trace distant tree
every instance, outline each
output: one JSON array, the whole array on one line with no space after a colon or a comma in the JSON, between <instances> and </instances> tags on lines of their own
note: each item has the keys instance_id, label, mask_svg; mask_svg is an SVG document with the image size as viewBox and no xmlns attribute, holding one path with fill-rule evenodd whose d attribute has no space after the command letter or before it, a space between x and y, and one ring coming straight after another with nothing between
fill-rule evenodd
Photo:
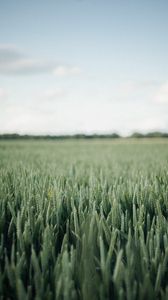
<instances>
[{"instance_id":1,"label":"distant tree","mask_svg":"<svg viewBox=\"0 0 168 300\"><path fill-rule=\"evenodd\" d=\"M144 138L146 136L141 133L137 132L136 132L134 133L129 137L134 138Z\"/></svg>"}]
</instances>

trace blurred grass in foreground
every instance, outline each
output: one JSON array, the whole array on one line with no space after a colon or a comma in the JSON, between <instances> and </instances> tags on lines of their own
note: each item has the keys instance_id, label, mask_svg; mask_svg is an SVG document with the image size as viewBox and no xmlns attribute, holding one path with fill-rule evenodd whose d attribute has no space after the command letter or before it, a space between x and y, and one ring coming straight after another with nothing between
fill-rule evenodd
<instances>
[{"instance_id":1,"label":"blurred grass in foreground","mask_svg":"<svg viewBox=\"0 0 168 300\"><path fill-rule=\"evenodd\" d=\"M101 299L168 299L168 142L164 139L126 140L125 139L110 140L24 141L0 141L0 148L0 299L61 299L69 300L74 299L94 300Z\"/></svg>"}]
</instances>

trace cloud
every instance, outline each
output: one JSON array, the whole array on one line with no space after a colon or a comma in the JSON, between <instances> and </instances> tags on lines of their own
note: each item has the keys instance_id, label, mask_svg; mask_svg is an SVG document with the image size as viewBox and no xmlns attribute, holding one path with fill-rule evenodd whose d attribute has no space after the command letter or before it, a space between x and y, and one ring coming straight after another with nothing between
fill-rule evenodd
<instances>
[{"instance_id":1,"label":"cloud","mask_svg":"<svg viewBox=\"0 0 168 300\"><path fill-rule=\"evenodd\" d=\"M25 57L24 56L24 55L20 53L16 47L12 45L5 45L1 44L0 47L0 64L4 64L19 60Z\"/></svg>"},{"instance_id":2,"label":"cloud","mask_svg":"<svg viewBox=\"0 0 168 300\"><path fill-rule=\"evenodd\" d=\"M160 86L154 98L155 102L160 103L168 103L168 82L166 82Z\"/></svg>"},{"instance_id":3,"label":"cloud","mask_svg":"<svg viewBox=\"0 0 168 300\"><path fill-rule=\"evenodd\" d=\"M60 88L56 88L52 89L49 89L45 91L42 93L41 94L40 98L44 100L54 100L59 99L65 96L66 95L66 91L64 89Z\"/></svg>"},{"instance_id":4,"label":"cloud","mask_svg":"<svg viewBox=\"0 0 168 300\"><path fill-rule=\"evenodd\" d=\"M77 75L81 73L81 71L79 67L65 66L57 66L59 67L55 68L54 73L54 75L59 76L66 76L73 75Z\"/></svg>"},{"instance_id":5,"label":"cloud","mask_svg":"<svg viewBox=\"0 0 168 300\"><path fill-rule=\"evenodd\" d=\"M139 122L137 122L136 127L137 125L137 130L139 130L143 132L148 131L158 131L163 130L163 131L165 130L167 126L166 127L166 122L165 118L164 118L160 116L154 116L156 117L151 117L145 118Z\"/></svg>"},{"instance_id":6,"label":"cloud","mask_svg":"<svg viewBox=\"0 0 168 300\"><path fill-rule=\"evenodd\" d=\"M155 95L162 82L158 80L126 80L128 81L123 81L119 83L113 84L112 88L111 93L110 101L117 102L123 102L128 101L134 103L138 101L152 100L153 102L153 95Z\"/></svg>"},{"instance_id":7,"label":"cloud","mask_svg":"<svg viewBox=\"0 0 168 300\"><path fill-rule=\"evenodd\" d=\"M0 87L0 100L3 100L7 98L8 96L8 94L6 90Z\"/></svg>"},{"instance_id":8,"label":"cloud","mask_svg":"<svg viewBox=\"0 0 168 300\"><path fill-rule=\"evenodd\" d=\"M145 90L149 90L159 87L157 86L161 84L159 83L161 82L152 80L136 81L130 81L132 80L124 82L119 85L119 89L118 91L120 95L126 97L124 96L129 96L135 94L135 93L139 93Z\"/></svg>"},{"instance_id":9,"label":"cloud","mask_svg":"<svg viewBox=\"0 0 168 300\"><path fill-rule=\"evenodd\" d=\"M117 93L118 93L119 97L119 98L126 97L130 96L131 95L138 90L139 90L139 86L137 85L138 84L132 81L128 81L123 83L122 83L119 85Z\"/></svg>"},{"instance_id":10,"label":"cloud","mask_svg":"<svg viewBox=\"0 0 168 300\"><path fill-rule=\"evenodd\" d=\"M10 45L0 45L0 74L3 75L32 75L40 73L52 73L58 76L63 76L67 75L69 76L74 75L78 75L80 70L79 68L75 66L71 66L56 64L55 62L47 61L39 59L35 59L27 56L20 51L14 46Z\"/></svg>"}]
</instances>

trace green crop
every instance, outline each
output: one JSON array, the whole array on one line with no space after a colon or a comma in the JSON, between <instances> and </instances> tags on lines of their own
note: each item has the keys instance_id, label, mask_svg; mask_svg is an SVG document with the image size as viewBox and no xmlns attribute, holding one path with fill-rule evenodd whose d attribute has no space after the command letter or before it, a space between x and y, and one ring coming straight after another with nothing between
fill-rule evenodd
<instances>
[{"instance_id":1,"label":"green crop","mask_svg":"<svg viewBox=\"0 0 168 300\"><path fill-rule=\"evenodd\" d=\"M39 300L69 300L74 299L90 300L121 299L133 300L142 299L146 300L163 299L168 299L168 141L155 140L124 140L111 141L106 140L62 141L0 141L0 299Z\"/></svg>"}]
</instances>

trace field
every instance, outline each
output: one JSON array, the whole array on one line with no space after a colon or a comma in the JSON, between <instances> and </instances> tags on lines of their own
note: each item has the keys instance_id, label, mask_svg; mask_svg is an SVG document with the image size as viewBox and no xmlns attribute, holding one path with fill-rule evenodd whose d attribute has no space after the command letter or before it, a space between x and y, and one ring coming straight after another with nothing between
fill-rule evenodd
<instances>
[{"instance_id":1,"label":"field","mask_svg":"<svg viewBox=\"0 0 168 300\"><path fill-rule=\"evenodd\" d=\"M142 299L146 300L163 299L168 299L168 143L166 139L119 140L45 141L0 141L0 299L39 300L57 299L62 300L80 299L85 300L125 299L129 300Z\"/></svg>"}]
</instances>

